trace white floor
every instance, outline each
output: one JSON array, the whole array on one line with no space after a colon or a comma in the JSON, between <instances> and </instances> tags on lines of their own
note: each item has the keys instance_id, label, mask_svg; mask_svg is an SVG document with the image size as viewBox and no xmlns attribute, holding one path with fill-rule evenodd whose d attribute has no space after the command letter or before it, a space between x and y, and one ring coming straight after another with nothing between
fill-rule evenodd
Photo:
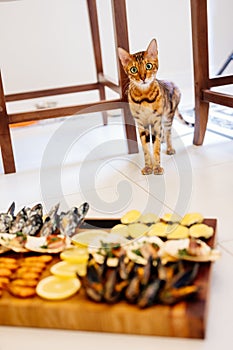
<instances>
[{"instance_id":1,"label":"white floor","mask_svg":"<svg viewBox=\"0 0 233 350\"><path fill-rule=\"evenodd\" d=\"M22 349L26 350L46 348L52 345L54 349L61 350L65 348L104 349L133 348L137 350L144 348L148 350L158 348L177 350L204 350L224 348L229 349L229 344L233 339L232 331L233 327L233 277L232 273L233 253L232 214L233 183L232 179L233 169L233 141L226 138L207 131L203 146L197 147L192 144L193 130L176 122L174 126L174 145L177 151L175 156L162 155L162 162L166 173L162 176L143 176L140 172L143 162L141 146L138 154L128 154L121 116L109 116L109 126L103 126L100 114L91 113L87 115L53 121L45 121L26 127L13 128L12 133L17 171L15 174L4 175L0 163L0 212L6 211L11 202L15 201L17 209L42 202L46 211L59 202L61 210L77 206L86 200L90 205L89 217L119 217L127 211L134 208L146 213L150 211L160 215L165 212L174 211L180 215L192 211L199 211L207 218L218 218L217 247L221 252L221 259L214 264L210 294L210 302L207 323L206 340L193 340L138 336L132 336L72 331L62 331L6 327L0 327L0 350Z\"/></svg>"}]
</instances>

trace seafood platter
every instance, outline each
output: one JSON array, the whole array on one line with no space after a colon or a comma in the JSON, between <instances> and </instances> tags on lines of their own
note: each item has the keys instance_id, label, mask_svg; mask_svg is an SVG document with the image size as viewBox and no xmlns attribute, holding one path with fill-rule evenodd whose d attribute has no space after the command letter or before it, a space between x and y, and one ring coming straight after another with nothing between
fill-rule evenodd
<instances>
[{"instance_id":1,"label":"seafood platter","mask_svg":"<svg viewBox=\"0 0 233 350\"><path fill-rule=\"evenodd\" d=\"M182 217L169 212L161 218L154 213L142 213L137 210L128 211L119 219L103 219L87 218L88 202L64 212L59 212L59 204L55 205L46 216L40 203L31 208L23 208L15 214L15 204L13 203L5 213L0 213L0 325L5 325L80 330L190 338L204 338L207 324L210 280L213 263L220 258L219 251L215 249L217 219L206 219L199 213L188 213Z\"/></svg>"}]
</instances>

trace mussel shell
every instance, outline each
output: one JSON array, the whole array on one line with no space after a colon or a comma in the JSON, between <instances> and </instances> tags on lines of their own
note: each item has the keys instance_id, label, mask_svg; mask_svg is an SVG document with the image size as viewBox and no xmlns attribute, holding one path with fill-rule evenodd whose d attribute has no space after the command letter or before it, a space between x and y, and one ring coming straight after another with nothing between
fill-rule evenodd
<instances>
[{"instance_id":1,"label":"mussel shell","mask_svg":"<svg viewBox=\"0 0 233 350\"><path fill-rule=\"evenodd\" d=\"M158 296L159 292L163 286L164 286L165 282L164 280L156 279L156 280L147 285L143 290L140 295L138 299L137 303L140 308L145 308L155 304L155 303L158 299Z\"/></svg>"},{"instance_id":2,"label":"mussel shell","mask_svg":"<svg viewBox=\"0 0 233 350\"><path fill-rule=\"evenodd\" d=\"M178 278L174 277L175 282L171 285L175 288L178 288L189 285L195 278L198 272L199 268L199 263L195 263L192 267L184 271L180 274L178 274Z\"/></svg>"}]
</instances>

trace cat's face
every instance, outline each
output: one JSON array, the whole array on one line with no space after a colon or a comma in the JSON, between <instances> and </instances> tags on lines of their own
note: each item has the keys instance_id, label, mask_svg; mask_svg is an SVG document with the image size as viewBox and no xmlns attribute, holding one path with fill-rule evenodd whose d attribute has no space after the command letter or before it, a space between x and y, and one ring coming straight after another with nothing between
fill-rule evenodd
<instances>
[{"instance_id":1,"label":"cat's face","mask_svg":"<svg viewBox=\"0 0 233 350\"><path fill-rule=\"evenodd\" d=\"M155 79L158 68L158 56L157 43L154 38L150 43L146 51L135 53L137 54L131 54L122 48L118 48L118 52L123 68L130 80L130 82L136 85L141 88L147 88L151 83Z\"/></svg>"}]
</instances>

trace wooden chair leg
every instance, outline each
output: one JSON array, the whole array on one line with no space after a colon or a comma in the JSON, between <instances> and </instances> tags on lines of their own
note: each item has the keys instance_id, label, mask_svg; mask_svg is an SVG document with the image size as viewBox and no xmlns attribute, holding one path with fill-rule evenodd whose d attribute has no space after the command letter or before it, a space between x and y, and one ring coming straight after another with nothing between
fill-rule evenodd
<instances>
[{"instance_id":1,"label":"wooden chair leg","mask_svg":"<svg viewBox=\"0 0 233 350\"><path fill-rule=\"evenodd\" d=\"M138 147L136 129L134 120L130 112L127 98L126 91L128 84L128 79L121 65L119 63L118 68L118 74L121 90L121 95L122 101L124 105L123 110L125 126L126 135L128 144L128 153L138 153ZM112 0L113 17L115 34L116 52L118 47L121 47L129 51L128 32L127 21L125 0Z\"/></svg>"},{"instance_id":2,"label":"wooden chair leg","mask_svg":"<svg viewBox=\"0 0 233 350\"><path fill-rule=\"evenodd\" d=\"M192 30L193 55L194 73L195 95L195 123L194 138L193 143L196 145L202 145L204 138L208 119L209 103L203 101L202 97L202 90L209 88L209 66L208 43L208 34L207 11L207 0L191 0L191 8Z\"/></svg>"},{"instance_id":3,"label":"wooden chair leg","mask_svg":"<svg viewBox=\"0 0 233 350\"><path fill-rule=\"evenodd\" d=\"M198 145L202 145L204 141L205 134L207 126L209 110L209 103L208 103L198 100L195 104L195 120L194 135L193 144Z\"/></svg>"},{"instance_id":4,"label":"wooden chair leg","mask_svg":"<svg viewBox=\"0 0 233 350\"><path fill-rule=\"evenodd\" d=\"M101 100L106 100L106 98L105 89L103 85L100 85L99 90L100 101ZM108 124L108 115L107 111L103 111L102 114L103 124L106 125Z\"/></svg>"},{"instance_id":5,"label":"wooden chair leg","mask_svg":"<svg viewBox=\"0 0 233 350\"><path fill-rule=\"evenodd\" d=\"M101 53L100 35L99 30L98 16L97 11L96 0L87 0L87 5L88 11L91 30L92 42L94 52L95 64L96 68L97 80L99 83L99 78L100 74L103 74L102 51ZM105 89L103 85L99 84L99 92L100 100L106 100L106 98ZM108 117L106 110L102 112L104 126L105 125L107 125L107 121Z\"/></svg>"},{"instance_id":6,"label":"wooden chair leg","mask_svg":"<svg viewBox=\"0 0 233 350\"><path fill-rule=\"evenodd\" d=\"M16 171L14 158L12 144L11 139L10 130L8 122L8 117L6 108L5 99L3 88L2 80L1 75L1 71L0 73L0 142L4 172L7 173L15 173Z\"/></svg>"}]
</instances>

